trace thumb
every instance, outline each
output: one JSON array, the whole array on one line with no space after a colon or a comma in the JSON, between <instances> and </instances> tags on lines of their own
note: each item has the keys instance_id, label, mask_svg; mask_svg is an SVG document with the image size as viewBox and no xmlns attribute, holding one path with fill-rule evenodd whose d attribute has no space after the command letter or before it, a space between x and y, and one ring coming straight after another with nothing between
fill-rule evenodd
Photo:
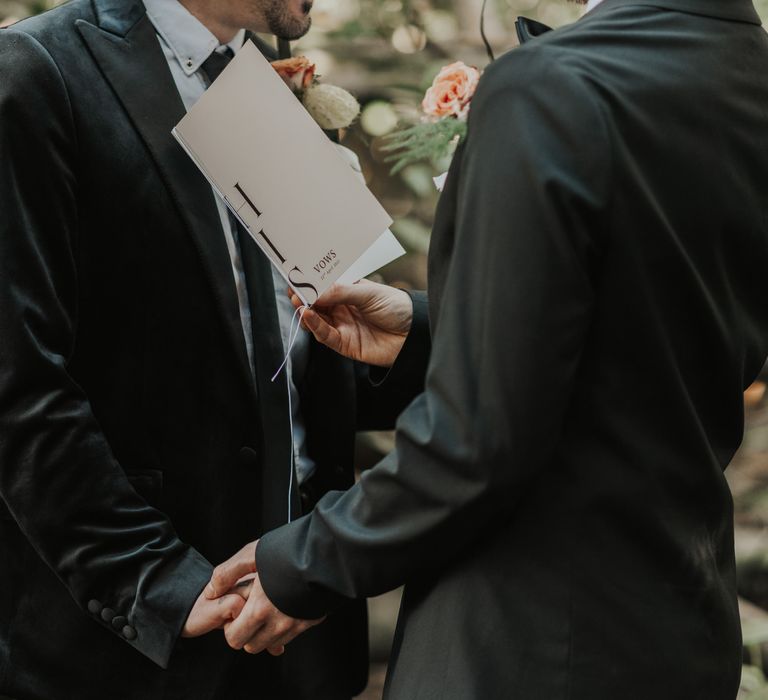
<instances>
[{"instance_id":1,"label":"thumb","mask_svg":"<svg viewBox=\"0 0 768 700\"><path fill-rule=\"evenodd\" d=\"M237 618L246 602L240 595L229 594L212 601L202 596L197 599L182 631L182 637L198 637L219 628L223 627L228 623Z\"/></svg>"},{"instance_id":2,"label":"thumb","mask_svg":"<svg viewBox=\"0 0 768 700\"><path fill-rule=\"evenodd\" d=\"M335 283L316 301L315 306L319 308L341 305L359 306L365 304L370 298L371 291L368 285L363 283L353 284L347 284Z\"/></svg>"},{"instance_id":3,"label":"thumb","mask_svg":"<svg viewBox=\"0 0 768 700\"><path fill-rule=\"evenodd\" d=\"M204 590L206 598L211 599L219 597L228 592L243 577L256 571L255 554L257 541L248 544L232 557L215 568L210 581Z\"/></svg>"},{"instance_id":4,"label":"thumb","mask_svg":"<svg viewBox=\"0 0 768 700\"><path fill-rule=\"evenodd\" d=\"M246 601L237 595L231 594L217 599L215 602L207 601L201 613L201 617L198 621L193 633L188 636L200 636L208 633L214 630L223 628L237 618L244 606Z\"/></svg>"},{"instance_id":5,"label":"thumb","mask_svg":"<svg viewBox=\"0 0 768 700\"><path fill-rule=\"evenodd\" d=\"M237 618L245 605L246 600L237 594L228 594L218 599L218 603L217 607L218 611L219 623L216 627L221 627Z\"/></svg>"},{"instance_id":6,"label":"thumb","mask_svg":"<svg viewBox=\"0 0 768 700\"><path fill-rule=\"evenodd\" d=\"M341 304L355 305L365 300L367 295L365 289L360 287L359 283L354 285L339 283L335 283L326 290L312 306L320 308L326 308L335 306ZM294 307L297 309L305 305L294 291L289 287L288 294Z\"/></svg>"}]
</instances>

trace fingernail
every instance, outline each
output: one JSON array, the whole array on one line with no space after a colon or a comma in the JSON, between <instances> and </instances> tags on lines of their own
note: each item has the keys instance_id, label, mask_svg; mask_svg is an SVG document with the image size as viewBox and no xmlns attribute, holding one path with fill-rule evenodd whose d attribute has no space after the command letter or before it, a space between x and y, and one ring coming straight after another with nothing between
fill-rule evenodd
<instances>
[{"instance_id":1,"label":"fingernail","mask_svg":"<svg viewBox=\"0 0 768 700\"><path fill-rule=\"evenodd\" d=\"M206 597L209 599L212 599L216 597L216 593L215 589L211 583L209 583L206 587L204 592Z\"/></svg>"}]
</instances>

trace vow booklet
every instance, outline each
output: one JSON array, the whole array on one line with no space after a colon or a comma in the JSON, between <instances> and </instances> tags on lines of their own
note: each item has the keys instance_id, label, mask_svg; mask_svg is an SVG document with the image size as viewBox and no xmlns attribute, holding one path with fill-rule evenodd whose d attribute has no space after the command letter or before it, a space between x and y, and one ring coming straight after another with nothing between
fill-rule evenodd
<instances>
[{"instance_id":1,"label":"vow booklet","mask_svg":"<svg viewBox=\"0 0 768 700\"><path fill-rule=\"evenodd\" d=\"M336 281L354 283L405 252L388 229L392 220L347 162L252 42L246 42L224 71L173 130L173 134L217 192L304 303L309 306Z\"/></svg>"}]
</instances>

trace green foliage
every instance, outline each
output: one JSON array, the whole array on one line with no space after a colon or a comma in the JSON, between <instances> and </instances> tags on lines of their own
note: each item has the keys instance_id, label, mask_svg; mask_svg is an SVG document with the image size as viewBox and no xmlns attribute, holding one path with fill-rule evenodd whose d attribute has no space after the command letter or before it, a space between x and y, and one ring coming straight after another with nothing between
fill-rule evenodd
<instances>
[{"instance_id":1,"label":"green foliage","mask_svg":"<svg viewBox=\"0 0 768 700\"><path fill-rule=\"evenodd\" d=\"M426 254L429 247L430 233L430 229L418 220L412 217L401 217L392 226L392 231L400 242L408 251Z\"/></svg>"},{"instance_id":2,"label":"green foliage","mask_svg":"<svg viewBox=\"0 0 768 700\"><path fill-rule=\"evenodd\" d=\"M754 4L757 10L764 22L768 21L768 0L755 0Z\"/></svg>"},{"instance_id":3,"label":"green foliage","mask_svg":"<svg viewBox=\"0 0 768 700\"><path fill-rule=\"evenodd\" d=\"M378 28L357 18L348 21L337 28L328 33L328 38L337 41L345 41L362 37L379 37L381 33Z\"/></svg>"},{"instance_id":4,"label":"green foliage","mask_svg":"<svg viewBox=\"0 0 768 700\"><path fill-rule=\"evenodd\" d=\"M742 668L742 674L739 692L738 696L738 700L768 700L768 685L763 672L759 667L752 665L744 665Z\"/></svg>"},{"instance_id":5,"label":"green foliage","mask_svg":"<svg viewBox=\"0 0 768 700\"><path fill-rule=\"evenodd\" d=\"M387 137L387 143L381 149L391 153L385 161L394 163L391 172L395 174L402 170L407 166L422 161L433 161L441 159L450 154L459 140L465 136L467 128L466 122L453 118L445 118L437 121L420 123L396 132Z\"/></svg>"},{"instance_id":6,"label":"green foliage","mask_svg":"<svg viewBox=\"0 0 768 700\"><path fill-rule=\"evenodd\" d=\"M744 646L748 646L757 645L768 642L768 619L761 617L753 618L742 619L742 634Z\"/></svg>"},{"instance_id":7,"label":"green foliage","mask_svg":"<svg viewBox=\"0 0 768 700\"><path fill-rule=\"evenodd\" d=\"M768 683L762 670L763 664L763 657L762 650L763 646L768 640L768 622L764 617L742 618L742 629L743 643L750 663L743 666L738 700L768 700Z\"/></svg>"}]
</instances>

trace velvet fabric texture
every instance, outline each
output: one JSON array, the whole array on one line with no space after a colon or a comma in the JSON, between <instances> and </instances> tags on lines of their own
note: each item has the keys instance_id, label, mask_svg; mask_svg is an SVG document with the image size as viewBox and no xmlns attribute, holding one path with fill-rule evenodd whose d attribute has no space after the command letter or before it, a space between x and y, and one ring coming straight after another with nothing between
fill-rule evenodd
<instances>
[{"instance_id":1,"label":"velvet fabric texture","mask_svg":"<svg viewBox=\"0 0 768 700\"><path fill-rule=\"evenodd\" d=\"M231 651L219 632L201 639L177 639L188 613L217 563L288 518L291 444L285 383L268 381L283 357L272 278L266 258L250 244L243 251L253 321L255 380L248 363L231 267L211 188L170 134L184 111L152 26L138 0L77 0L0 32L0 496L0 694L37 700L306 698L310 700L349 698L361 689L367 676L367 641L364 602L341 605L328 621L292 644L283 659ZM392 380L374 388L365 370L316 345L302 390L309 450L319 469L312 485L318 493L351 486L354 430L388 426L413 396ZM428 335L425 314L417 315L413 336ZM296 489L290 507L300 512Z\"/></svg>"}]
</instances>

